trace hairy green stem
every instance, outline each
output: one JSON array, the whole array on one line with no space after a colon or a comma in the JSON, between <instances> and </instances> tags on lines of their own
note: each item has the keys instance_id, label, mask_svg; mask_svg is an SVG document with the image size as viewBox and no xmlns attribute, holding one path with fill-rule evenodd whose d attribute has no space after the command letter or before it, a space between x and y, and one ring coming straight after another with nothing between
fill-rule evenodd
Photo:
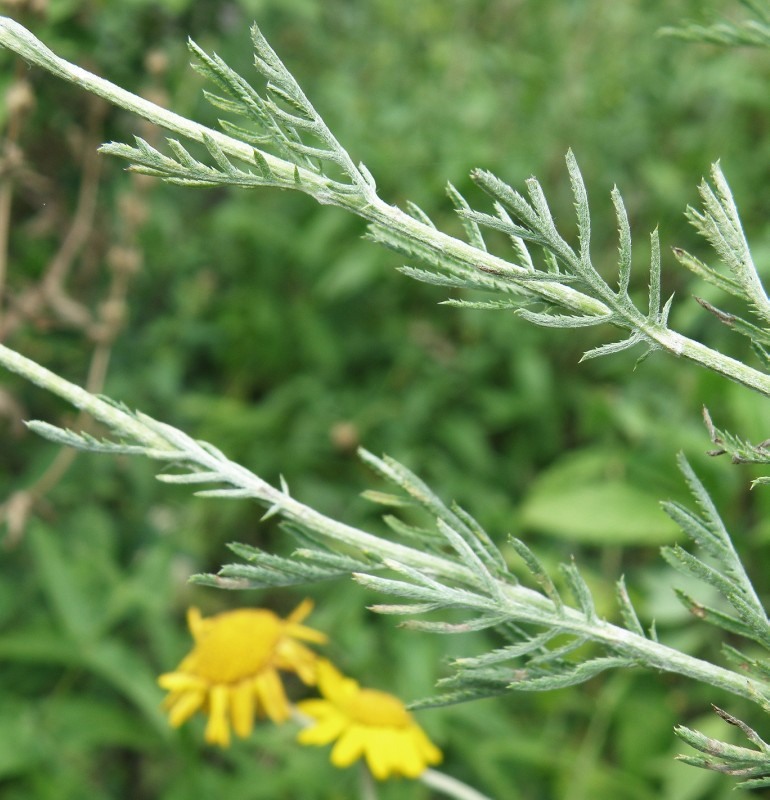
<instances>
[{"instance_id":1,"label":"hairy green stem","mask_svg":"<svg viewBox=\"0 0 770 800\"><path fill-rule=\"evenodd\" d=\"M400 561L408 560L420 567L450 580L466 582L472 579L471 571L449 560L417 551L394 542L387 541L323 515L276 488L238 464L221 458L202 447L184 434L162 423L145 423L117 407L95 396L0 343L0 365L68 402L109 427L116 435L144 446L149 450L182 453L199 466L218 474L231 486L248 491L251 496L269 506L277 506L285 518L318 531L332 539L351 546L364 553L376 553L379 558Z\"/></svg>"},{"instance_id":2,"label":"hairy green stem","mask_svg":"<svg viewBox=\"0 0 770 800\"><path fill-rule=\"evenodd\" d=\"M146 447L148 451L176 453L180 461L187 461L218 475L221 482L245 491L250 496L271 508L276 508L285 519L296 522L330 539L344 544L365 555L371 555L382 561L403 564L444 580L470 586L476 586L473 571L455 561L381 538L323 515L266 482L243 467L206 448L170 426L132 415L84 390L0 344L0 364L91 415L108 426L118 436ZM515 621L571 633L591 640L615 653L631 659L640 666L682 675L752 700L770 700L770 686L689 655L605 621L590 619L582 612L569 608L557 609L551 600L538 592L523 586L498 581L499 589L494 598L477 595L473 607L481 613L503 613Z\"/></svg>"},{"instance_id":3,"label":"hairy green stem","mask_svg":"<svg viewBox=\"0 0 770 800\"><path fill-rule=\"evenodd\" d=\"M154 124L198 142L203 142L204 135L212 137L222 149L230 155L253 164L254 160L252 147L233 138L170 111L124 89L58 56L22 25L8 17L0 17L0 45L14 52L28 62L44 69L59 78L75 84L86 91L96 95L119 107L132 112ZM265 158L274 174L292 183L294 167L280 159L265 152ZM310 184L323 182L316 174L300 170L302 174L302 179Z\"/></svg>"},{"instance_id":4,"label":"hairy green stem","mask_svg":"<svg viewBox=\"0 0 770 800\"><path fill-rule=\"evenodd\" d=\"M329 180L264 152L263 156L280 186L294 186L316 198L319 202L334 204L364 218L371 223L393 231L464 266L489 272L526 273L524 268L494 256L433 228L383 201L372 192L362 191L342 194L335 192ZM225 154L255 165L254 148L229 136L189 120L127 91L57 56L23 26L8 17L0 17L0 44L28 61L157 125L195 141L202 142L205 136L212 137ZM734 359L662 326L640 323L643 334L669 353L693 362L770 397L770 377ZM604 302L557 282L542 281L527 290L578 315L604 315L613 311Z\"/></svg>"},{"instance_id":5,"label":"hairy green stem","mask_svg":"<svg viewBox=\"0 0 770 800\"><path fill-rule=\"evenodd\" d=\"M770 397L770 376L718 351L663 326L655 326L646 324L640 328L650 340L655 342L663 349L673 355L683 358L731 380L756 391L765 396Z\"/></svg>"},{"instance_id":6,"label":"hairy green stem","mask_svg":"<svg viewBox=\"0 0 770 800\"><path fill-rule=\"evenodd\" d=\"M746 676L689 655L654 640L643 637L626 629L604 621L591 622L578 612L566 608L567 615L570 619L565 628L588 637L623 656L632 658L641 666L659 671L678 674L759 703L770 701L770 684ZM572 621L573 615L579 618Z\"/></svg>"},{"instance_id":7,"label":"hairy green stem","mask_svg":"<svg viewBox=\"0 0 770 800\"><path fill-rule=\"evenodd\" d=\"M79 386L68 381L4 345L0 344L0 365L66 401L76 408L89 414L94 418L126 437L134 440L148 448L166 450L171 449L166 440L136 420L128 413L90 393Z\"/></svg>"}]
</instances>

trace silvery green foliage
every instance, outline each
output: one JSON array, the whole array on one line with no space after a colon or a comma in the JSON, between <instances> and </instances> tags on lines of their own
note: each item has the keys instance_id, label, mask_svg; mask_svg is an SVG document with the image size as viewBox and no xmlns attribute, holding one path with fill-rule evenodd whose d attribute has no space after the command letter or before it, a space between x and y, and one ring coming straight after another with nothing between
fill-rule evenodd
<instances>
[{"instance_id":1,"label":"silvery green foliage","mask_svg":"<svg viewBox=\"0 0 770 800\"><path fill-rule=\"evenodd\" d=\"M240 543L231 547L244 562L224 566L218 575L195 576L203 584L235 589L283 586L333 579L347 575L396 601L374 605L373 611L409 617L404 625L417 630L447 634L494 628L501 638L500 649L456 660L454 674L442 682L443 693L423 703L433 705L502 693L512 689L538 691L577 685L610 668L639 666L689 676L766 706L770 703L770 666L731 647L725 650L734 670L688 656L658 641L653 627L644 630L622 579L616 584L621 625L599 618L590 589L573 562L561 565L558 576L551 576L525 542L510 539L511 557L506 557L468 511L444 502L421 480L398 462L363 451L359 455L395 491L374 493L371 498L395 510L410 505L424 512L426 524L416 524L389 513L384 519L393 534L386 539L321 515L293 498L285 481L276 489L207 443L195 441L178 429L95 397L85 409L110 426L119 441L97 439L40 422L29 422L31 429L56 443L107 454L142 454L165 464L158 478L167 483L207 487L196 490L196 496L254 500L266 508L266 516L278 516L298 546L290 556L277 556ZM717 589L732 610L728 613L712 609L680 592L680 597L694 615L770 650L770 625L729 536L703 487L683 458L680 465L697 504L697 512L671 502L665 509L699 548L702 558L679 547L667 549L666 558L679 571Z\"/></svg>"},{"instance_id":2,"label":"silvery green foliage","mask_svg":"<svg viewBox=\"0 0 770 800\"><path fill-rule=\"evenodd\" d=\"M639 345L640 357L658 349L692 361L770 397L766 357L760 370L671 330L667 322L672 298L661 298L661 258L657 232L651 233L652 257L642 276L649 286L646 308L638 308L629 293L633 269L631 230L620 192L612 190L619 239L616 285L610 285L597 270L591 257L591 215L584 183L574 154L567 154L567 171L577 214L578 244L572 246L551 214L543 187L534 177L526 181L526 194L520 193L497 176L479 169L471 177L492 199L492 212L474 209L451 184L448 193L465 230L467 242L441 232L417 206L408 202L404 211L387 203L378 195L374 178L362 163L356 164L326 125L256 26L251 31L262 88L256 88L217 57L190 43L198 68L218 89L207 96L216 106L239 119L221 121L225 132L214 131L136 97L55 56L20 25L0 19L0 44L15 50L29 60L174 132L189 142L203 145L204 152L196 155L176 137L169 137L167 154L138 138L134 145L110 143L102 151L130 160L131 168L177 183L202 186L273 187L303 191L324 204L334 204L360 216L369 223L369 237L418 263L403 268L410 277L460 290L481 290L493 296L480 304L463 297L450 302L496 309L508 309L534 324L567 328L609 324L623 331L623 338L586 352L586 358L612 354ZM761 317L769 305L742 234L730 188L716 164L712 170L713 189L703 186L704 210L689 213L732 274L728 276L689 257L684 260L708 281L739 294ZM505 257L490 253L483 232L490 229L508 234L513 251ZM758 352L764 353L765 336L759 326L737 318L732 327L750 336Z\"/></svg>"},{"instance_id":3,"label":"silvery green foliage","mask_svg":"<svg viewBox=\"0 0 770 800\"><path fill-rule=\"evenodd\" d=\"M716 445L716 449L709 451L709 455L716 456L729 454L733 463L740 464L770 464L770 440L764 440L756 444L748 442L733 434L719 429L714 426L708 410L704 408L703 415L712 443ZM752 480L752 487L759 485L770 483L770 477L760 477Z\"/></svg>"},{"instance_id":4,"label":"silvery green foliage","mask_svg":"<svg viewBox=\"0 0 770 800\"><path fill-rule=\"evenodd\" d=\"M294 188L357 213L370 222L368 237L422 266L403 266L401 272L415 279L455 290L477 290L493 295L489 300L450 299L450 305L511 311L533 324L560 329L610 324L624 332L623 338L585 352L584 359L614 354L638 346L640 359L659 349L688 358L770 396L770 381L765 371L753 369L670 330L668 320L673 297L661 297L661 252L657 229L650 234L651 257L645 273L648 286L646 309L639 308L630 295L632 276L632 235L623 199L616 187L610 192L618 231L617 282L611 286L593 264L591 250L591 214L585 184L574 153L568 151L566 165L577 217L578 246L571 246L551 213L543 186L534 178L527 179L525 195L482 168L472 171L473 181L491 198L493 213L474 209L451 183L446 190L467 236L466 246L438 231L425 212L408 202L405 213L383 203L376 193L376 182L363 164L355 165L256 26L252 29L256 67L265 81L261 93L214 55L208 55L191 41L197 69L215 84L220 93L206 95L213 104L243 122L221 121L224 132L253 147L248 157L233 160L210 134L201 138L209 154L207 163L195 157L176 139L168 138L169 157L138 138L134 146L110 143L102 151L131 161L132 169L185 185ZM702 209L688 208L688 219L710 244L729 275L681 250L674 250L677 259L701 278L744 301L759 323L720 311L703 300L701 304L736 331L748 337L763 358L770 339L764 327L770 317L770 302L759 279L727 180L718 163L711 166L711 183L701 183ZM490 229L507 235L513 252L506 259L491 255L483 234ZM284 164L280 172L267 159L271 156Z\"/></svg>"},{"instance_id":5,"label":"silvery green foliage","mask_svg":"<svg viewBox=\"0 0 770 800\"><path fill-rule=\"evenodd\" d=\"M678 755L678 760L690 765L715 771L732 776L744 778L735 788L752 789L770 787L770 746L751 728L743 722L714 705L714 712L727 723L738 728L755 747L751 748L739 746L718 740L684 726L677 726L674 731L677 736L693 748L704 754L700 756L688 755Z\"/></svg>"},{"instance_id":6,"label":"silvery green foliage","mask_svg":"<svg viewBox=\"0 0 770 800\"><path fill-rule=\"evenodd\" d=\"M102 146L101 151L132 161L132 169L182 185L195 186L278 186L282 188L304 188L300 170L325 178L324 185L330 197L350 193L366 196L375 190L373 179L363 165L356 166L309 102L297 82L270 47L256 25L252 29L252 40L255 50L255 65L267 81L262 96L243 78L232 70L215 54L209 55L191 40L188 45L196 59L195 68L215 85L222 94L206 91L205 96L217 108L242 119L253 126L251 130L227 120L220 121L223 130L237 140L253 147L249 158L242 159L242 166L236 166L215 139L209 135L201 137L212 163L208 164L197 159L176 139L166 139L172 156L166 156L138 136L134 147L114 143ZM260 150L266 147L295 168L282 175L274 170ZM308 191L324 203L324 193L317 190ZM337 170L340 179L327 177L327 172Z\"/></svg>"},{"instance_id":7,"label":"silvery green foliage","mask_svg":"<svg viewBox=\"0 0 770 800\"><path fill-rule=\"evenodd\" d=\"M694 553L681 547L666 548L663 555L674 568L720 594L723 608L713 608L680 590L679 597L694 616L748 642L750 651L724 646L727 668L693 657L665 645L639 620L622 577L617 583L618 625L599 617L590 590L574 562L564 564L551 576L527 544L512 538L502 550L466 510L444 502L403 464L362 451L361 458L395 489L390 493L374 492L369 497L390 507L387 538L326 517L292 497L286 482L275 488L213 447L152 418L90 394L0 344L0 364L72 403L106 425L111 439L100 439L33 421L29 428L59 444L107 454L143 455L164 464L159 480L196 487L198 496L253 500L280 520L297 547L286 557L237 543L230 546L240 562L224 566L217 575L195 576L199 582L226 588L284 586L349 576L391 598L372 610L407 617L406 627L446 634L489 628L500 636L497 650L458 658L432 705L519 690L545 690L578 684L609 668L642 667L687 676L770 708L770 664L760 652L770 649L770 623L715 507L683 457L679 464L696 503L695 510L670 502L664 508L696 546ZM471 178L491 199L491 209L476 209L450 184L447 192L465 231L466 241L444 234L414 203L401 210L381 200L371 173L347 154L258 29L251 30L261 90L191 42L198 68L217 88L207 99L239 121L222 120L222 134L147 102L59 58L16 22L0 18L0 43L38 65L172 131L165 153L143 141L105 144L102 151L129 160L132 169L181 185L292 188L361 216L369 223L369 237L414 262L401 270L410 277L447 288L488 292L489 300L451 299L450 304L511 311L532 324L563 329L608 324L622 331L622 338L586 352L584 359L608 355L638 346L641 358L658 349L683 357L769 397L770 302L759 278L729 185L718 163L700 187L701 209L688 209L688 218L713 249L720 265L712 266L679 249L676 259L696 275L746 304L746 318L699 301L721 322L750 339L762 368L751 367L670 329L668 319L673 298L661 297L662 262L657 231L651 234L651 257L642 274L649 290L642 309L630 294L635 272L630 224L618 189L611 192L618 233L617 278L610 284L595 267L591 252L591 215L585 184L573 152L565 159L577 217L577 244L571 244L552 215L541 183L530 177L521 193L490 172L475 169ZM676 733L706 756L685 756L688 763L748 777L747 786L764 786L770 770L768 747L749 726L720 711L724 720L739 727L758 749L736 748L682 727ZM743 0L760 19L751 24L715 26L700 36L730 43L766 44L770 10L765 0ZM753 445L717 428L706 418L716 449L740 461L770 462L768 443ZM484 234L490 230L506 234L511 248L505 257L490 253ZM422 511L424 525L395 513L406 505Z\"/></svg>"},{"instance_id":8,"label":"silvery green foliage","mask_svg":"<svg viewBox=\"0 0 770 800\"><path fill-rule=\"evenodd\" d=\"M741 4L751 12L755 18L737 22L723 20L707 25L691 22L679 27L665 28L660 33L688 41L701 42L729 46L743 46L770 47L770 3L766 0L740 0Z\"/></svg>"}]
</instances>

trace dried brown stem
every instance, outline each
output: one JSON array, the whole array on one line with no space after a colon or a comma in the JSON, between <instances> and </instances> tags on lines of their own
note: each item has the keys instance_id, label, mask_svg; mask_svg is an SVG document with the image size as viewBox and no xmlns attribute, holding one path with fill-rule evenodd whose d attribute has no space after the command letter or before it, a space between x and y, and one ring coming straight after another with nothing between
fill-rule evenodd
<instances>
[{"instance_id":1,"label":"dried brown stem","mask_svg":"<svg viewBox=\"0 0 770 800\"><path fill-rule=\"evenodd\" d=\"M98 314L92 312L67 294L65 284L78 257L93 235L102 160L95 149L102 138L102 127L105 105L98 99L92 108L84 149L85 153L80 190L76 209L66 235L40 283L19 297L15 311L0 322L0 340L26 320L40 313L46 305L62 320L84 330L95 343L91 357L85 387L91 394L99 394L104 387L113 345L125 323L126 298L132 278L142 264L137 244L137 235L144 221L145 195L154 184L133 175L132 190L123 199L121 240L110 249L106 256L111 278L106 298L100 305ZM33 484L14 493L0 507L0 520L7 523L6 547L13 547L23 535L29 515L66 474L77 456L77 451L62 447L42 475ZM93 423L86 414L80 413L73 424L79 430L89 430Z\"/></svg>"}]
</instances>

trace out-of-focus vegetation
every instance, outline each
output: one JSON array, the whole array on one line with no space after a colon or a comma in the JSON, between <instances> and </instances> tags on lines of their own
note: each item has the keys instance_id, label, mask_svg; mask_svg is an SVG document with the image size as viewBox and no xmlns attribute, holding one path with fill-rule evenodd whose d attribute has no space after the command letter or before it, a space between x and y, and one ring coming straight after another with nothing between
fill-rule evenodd
<instances>
[{"instance_id":1,"label":"out-of-focus vegetation","mask_svg":"<svg viewBox=\"0 0 770 800\"><path fill-rule=\"evenodd\" d=\"M392 454L470 510L502 541L509 532L526 539L548 563L575 552L600 595L623 572L647 623L654 618L662 637L695 654L715 654L718 638L685 617L655 547L673 535L656 501L686 495L673 458L681 448L707 481L748 564L762 565L770 537L768 490L747 491L752 472L710 458L699 408L708 405L717 424L759 441L767 436L769 416L758 396L659 355L634 368L633 354L577 365L583 351L610 338L537 330L510 315L439 307L443 292L397 275L398 259L363 240L360 222L294 194L181 189L130 176L93 151L100 142L148 132L135 120L1 54L0 85L6 95L0 225L6 268L0 312L0 334L9 344L55 370L209 441L269 480L285 474L294 495L332 515L359 525L378 526L377 511L357 496L372 481L355 457L356 445ZM58 53L206 123L217 119L188 64L187 34L248 75L250 21L256 20L347 149L367 164L392 203L413 200L449 230L457 224L442 191L446 179L472 195L467 171L481 165L516 185L534 172L548 189L557 217L572 219L563 153L574 148L593 200L595 262L614 266L615 234L608 192L615 182L624 194L639 243L658 224L663 245L703 249L682 216L711 160L722 159L759 265L770 262L770 227L764 193L770 179L770 59L762 52L689 45L655 37L656 29L725 5L681 0L638 3L418 0L409 4L306 0L138 0L116 3L61 1L3 4ZM323 751L299 749L289 728L265 727L224 753L203 747L200 724L172 733L161 715L155 674L172 668L187 647L182 612L193 601L209 612L245 603L291 609L297 596L231 594L188 586L186 578L230 560L225 543L235 539L282 546L281 534L247 504L191 499L187 491L156 484L151 463L61 454L25 432L21 419L76 420L43 393L4 374L0 386L0 500L5 501L0 591L0 793L5 798L344 798L356 795L356 776L332 769ZM722 798L731 791L731 781L675 763L672 726L679 721L706 731L721 723L706 716L712 701L751 721L752 709L692 685L647 674L610 674L575 690L488 701L422 713L421 721L446 754L445 770L499 798ZM332 658L357 679L412 699L429 694L447 656L479 650L477 637L427 639L362 610L373 599L353 585L313 588L318 607L311 624L330 633ZM675 326L730 350L731 340L694 302L681 301ZM684 296L703 292L664 255L664 288ZM402 782L382 787L382 798L426 798L428 790ZM767 578L756 569L757 588L767 592Z\"/></svg>"}]
</instances>

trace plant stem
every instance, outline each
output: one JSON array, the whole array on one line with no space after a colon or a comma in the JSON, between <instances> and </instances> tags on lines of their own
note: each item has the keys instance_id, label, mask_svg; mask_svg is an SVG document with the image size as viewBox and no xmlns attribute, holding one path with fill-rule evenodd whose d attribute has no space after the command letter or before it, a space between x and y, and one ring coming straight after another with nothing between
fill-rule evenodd
<instances>
[{"instance_id":1,"label":"plant stem","mask_svg":"<svg viewBox=\"0 0 770 800\"><path fill-rule=\"evenodd\" d=\"M76 408L87 413L113 430L149 448L165 450L172 450L167 441L142 424L126 412L90 393L79 386L68 381L4 345L0 344L0 365L68 402Z\"/></svg>"},{"instance_id":2,"label":"plant stem","mask_svg":"<svg viewBox=\"0 0 770 800\"><path fill-rule=\"evenodd\" d=\"M521 586L506 586L504 590L512 600L499 610L510 614L512 620L570 632L578 637L584 637L604 646L611 652L632 659L641 667L682 675L761 704L770 699L770 684L696 658L652 639L641 636L627 629L602 620L589 620L582 612L566 607L543 615L542 604L551 602L534 591ZM540 601L536 606L531 595L535 596Z\"/></svg>"},{"instance_id":3,"label":"plant stem","mask_svg":"<svg viewBox=\"0 0 770 800\"><path fill-rule=\"evenodd\" d=\"M491 800L487 796L482 794L473 788L462 782L444 773L428 768L419 776L418 780L430 788L446 796L460 800Z\"/></svg>"},{"instance_id":4,"label":"plant stem","mask_svg":"<svg viewBox=\"0 0 770 800\"><path fill-rule=\"evenodd\" d=\"M362 800L378 800L378 794L375 781L368 767L362 761L359 766L359 782L361 790L361 796Z\"/></svg>"},{"instance_id":5,"label":"plant stem","mask_svg":"<svg viewBox=\"0 0 770 800\"><path fill-rule=\"evenodd\" d=\"M253 148L233 138L183 117L124 89L56 55L25 27L8 17L0 17L0 45L16 53L26 61L46 70L57 77L75 84L83 89L166 129L198 142L203 142L204 134L213 138L222 149L230 155L253 164ZM293 166L289 169L286 162L266 153L265 157L272 171L283 177L293 180ZM312 173L301 170L303 181L310 183L321 180Z\"/></svg>"}]
</instances>

